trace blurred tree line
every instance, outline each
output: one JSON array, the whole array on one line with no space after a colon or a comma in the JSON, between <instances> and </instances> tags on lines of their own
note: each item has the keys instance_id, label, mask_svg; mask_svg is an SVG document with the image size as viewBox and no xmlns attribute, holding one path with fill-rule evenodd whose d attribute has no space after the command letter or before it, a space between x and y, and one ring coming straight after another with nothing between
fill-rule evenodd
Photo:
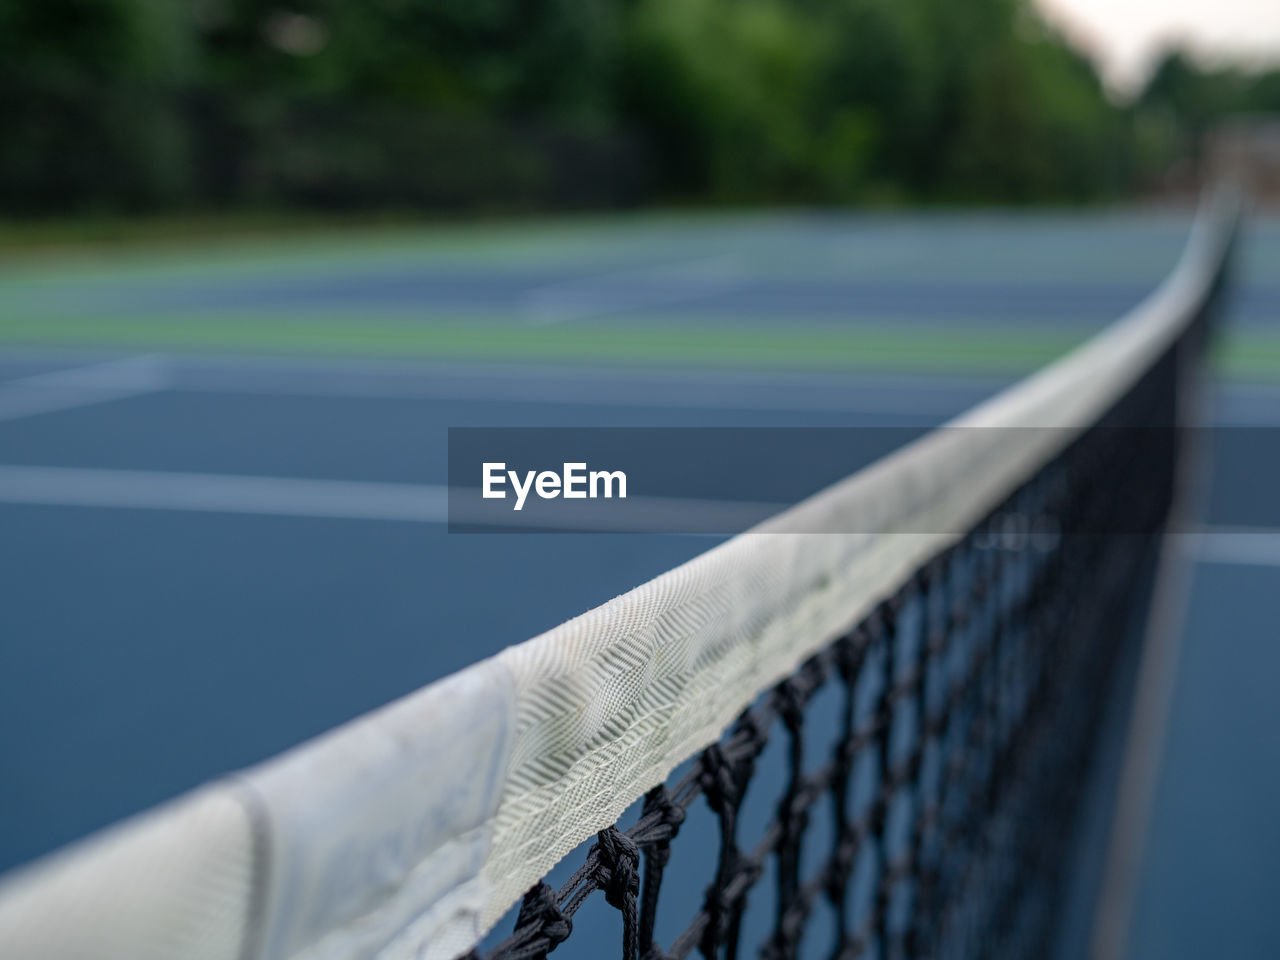
<instances>
[{"instance_id":1,"label":"blurred tree line","mask_svg":"<svg viewBox=\"0 0 1280 960\"><path fill-rule=\"evenodd\" d=\"M1137 103L1122 108L1107 98L1092 67L1040 21L1026 0L414 0L93 0L0 0L0 212L19 214L253 207L516 209L663 202L892 202L896 200L1073 201L1128 191L1192 146L1216 117L1233 110L1280 110L1280 72L1260 77L1203 71L1178 54L1166 59Z\"/></svg>"}]
</instances>

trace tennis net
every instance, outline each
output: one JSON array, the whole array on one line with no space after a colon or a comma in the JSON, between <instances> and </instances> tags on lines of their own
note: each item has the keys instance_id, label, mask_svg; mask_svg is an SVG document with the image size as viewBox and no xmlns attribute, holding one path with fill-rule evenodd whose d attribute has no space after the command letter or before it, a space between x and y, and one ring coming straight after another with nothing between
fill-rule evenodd
<instances>
[{"instance_id":1,"label":"tennis net","mask_svg":"<svg viewBox=\"0 0 1280 960\"><path fill-rule=\"evenodd\" d=\"M1140 308L1065 358L954 422L815 497L604 606L241 775L221 781L8 878L0 887L0 944L10 956L254 958L542 958L572 936L575 915L589 902L616 910L623 959L761 956L906 957L1045 956L1073 855L1073 821L1083 800L1106 706L1134 656L1177 486L1186 402L1225 277L1236 221L1234 202L1220 195L1206 204L1178 269ZM710 881L692 896L662 896L681 863L688 819L709 810L717 832ZM568 852L595 836L579 867L557 890L543 878ZM512 933L479 946L510 906L520 903ZM753 776L773 743L783 758L779 777ZM813 706L826 698L832 723L817 729Z\"/></svg>"},{"instance_id":2,"label":"tennis net","mask_svg":"<svg viewBox=\"0 0 1280 960\"><path fill-rule=\"evenodd\" d=\"M758 884L769 882L770 930L751 945L765 958L818 957L1043 957L1050 954L1055 901L1061 900L1072 829L1105 705L1144 611L1160 533L1171 508L1179 435L1172 427L1177 362L1189 344L1177 344L1093 427L955 543L931 559L849 631L813 655L738 718L723 739L702 751L676 784L650 789L633 825L602 830L581 866L558 891L541 881L524 896L513 934L486 954L473 951L469 960L530 960L544 956L572 933L572 915L597 891L620 912L624 959L740 956L743 917ZM669 861L694 870L677 842L689 809L698 803L713 811L719 835L714 879L689 907L658 896ZM837 690L837 735L807 723L807 705L830 686ZM784 773L761 784L756 764L774 736L784 739ZM654 938L660 903L688 915L687 925L666 945ZM750 832L742 829L744 801L763 788L773 816ZM830 821L817 856L805 839L814 820ZM809 929L819 901L828 909L822 930Z\"/></svg>"}]
</instances>

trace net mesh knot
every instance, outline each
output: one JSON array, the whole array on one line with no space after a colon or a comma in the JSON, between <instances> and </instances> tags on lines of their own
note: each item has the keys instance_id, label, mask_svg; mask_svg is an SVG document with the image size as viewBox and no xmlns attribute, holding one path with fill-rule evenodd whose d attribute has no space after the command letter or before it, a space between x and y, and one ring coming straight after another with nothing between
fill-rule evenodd
<instances>
[{"instance_id":1,"label":"net mesh knot","mask_svg":"<svg viewBox=\"0 0 1280 960\"><path fill-rule=\"evenodd\" d=\"M639 889L639 849L638 844L612 825L599 833L596 848L599 859L597 879L608 903L618 909L626 909L629 904L633 905Z\"/></svg>"},{"instance_id":2,"label":"net mesh knot","mask_svg":"<svg viewBox=\"0 0 1280 960\"><path fill-rule=\"evenodd\" d=\"M736 807L740 795L739 781L741 776L728 758L719 744L713 744L704 751L701 759L700 782L708 803L715 812L720 813Z\"/></svg>"},{"instance_id":3,"label":"net mesh knot","mask_svg":"<svg viewBox=\"0 0 1280 960\"><path fill-rule=\"evenodd\" d=\"M638 844L644 845L650 862L659 869L668 863L670 855L670 842L676 835L686 816L684 808L673 801L670 793L665 785L659 785L647 794L644 803L641 821L635 837Z\"/></svg>"},{"instance_id":4,"label":"net mesh knot","mask_svg":"<svg viewBox=\"0 0 1280 960\"><path fill-rule=\"evenodd\" d=\"M527 955L531 957L544 956L569 937L572 931L572 921L559 907L554 890L543 881L525 893L517 919L517 927L522 928L533 928L539 943L531 944L531 948Z\"/></svg>"}]
</instances>

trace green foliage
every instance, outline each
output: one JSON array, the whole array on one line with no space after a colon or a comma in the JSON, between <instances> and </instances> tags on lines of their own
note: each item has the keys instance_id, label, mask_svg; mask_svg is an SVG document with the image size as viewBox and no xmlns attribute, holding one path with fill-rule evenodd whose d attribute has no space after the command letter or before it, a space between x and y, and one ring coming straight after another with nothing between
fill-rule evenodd
<instances>
[{"instance_id":1,"label":"green foliage","mask_svg":"<svg viewBox=\"0 0 1280 960\"><path fill-rule=\"evenodd\" d=\"M940 0L638 0L627 26L627 53L623 72L624 112L652 134L667 165L662 180L679 192L731 199L794 199L838 202L897 195L1016 200L1085 198L1117 189L1114 162L1124 130L1089 66L1036 23L1025 24L1026 10L1011 0L973 0L962 7Z\"/></svg>"},{"instance_id":2,"label":"green foliage","mask_svg":"<svg viewBox=\"0 0 1280 960\"><path fill-rule=\"evenodd\" d=\"M1187 142L1193 155L1200 137L1218 120L1227 115L1243 113L1267 113L1280 111L1280 70L1258 74L1250 74L1231 68L1207 69L1199 67L1181 50L1172 50L1161 59L1152 74L1136 106L1139 113L1148 116L1164 116Z\"/></svg>"},{"instance_id":3,"label":"green foliage","mask_svg":"<svg viewBox=\"0 0 1280 960\"><path fill-rule=\"evenodd\" d=\"M650 198L721 202L862 202L901 199L1003 201L1084 200L1121 193L1189 151L1218 116L1241 110L1280 111L1280 71L1260 76L1201 69L1179 53L1164 59L1137 104L1122 108L1107 98L1090 64L1043 24L1024 0L393 0L0 0L0 209L12 212L100 211L221 205L312 205L468 207L615 203Z\"/></svg>"},{"instance_id":4,"label":"green foliage","mask_svg":"<svg viewBox=\"0 0 1280 960\"><path fill-rule=\"evenodd\" d=\"M531 111L572 115L607 110L612 62L616 60L618 5L608 0L299 0L283 6L275 0L204 0L197 21L209 75L218 83L280 94L314 94L435 109L503 115Z\"/></svg>"},{"instance_id":5,"label":"green foliage","mask_svg":"<svg viewBox=\"0 0 1280 960\"><path fill-rule=\"evenodd\" d=\"M183 19L166 0L0 0L0 130L4 131L0 157L0 203L16 211L52 208L132 208L176 201L184 193L183 134L179 120L168 104L130 97L130 91L183 80L190 55Z\"/></svg>"},{"instance_id":6,"label":"green foliage","mask_svg":"<svg viewBox=\"0 0 1280 960\"><path fill-rule=\"evenodd\" d=\"M629 21L622 81L625 107L638 123L651 130L665 165L664 178L683 192L733 200L788 196L799 186L810 158L810 132L797 105L804 102L812 85L814 67L808 55L815 45L811 25L780 0L639 0Z\"/></svg>"}]
</instances>

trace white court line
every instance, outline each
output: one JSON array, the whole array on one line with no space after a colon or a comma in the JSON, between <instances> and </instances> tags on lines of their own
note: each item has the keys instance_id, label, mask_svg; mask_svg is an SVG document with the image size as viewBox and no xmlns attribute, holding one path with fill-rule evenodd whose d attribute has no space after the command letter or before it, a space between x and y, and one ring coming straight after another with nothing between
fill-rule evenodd
<instances>
[{"instance_id":1,"label":"white court line","mask_svg":"<svg viewBox=\"0 0 1280 960\"><path fill-rule=\"evenodd\" d=\"M189 511L374 520L443 524L449 522L449 487L442 485L222 474L12 465L0 465L0 503ZM784 504L683 498L631 497L626 502L625 527L677 530L686 525L691 530L745 528L777 512ZM1206 528L1171 534L1185 555L1196 562L1280 567L1280 528ZM564 512L549 514L545 503L538 514L503 514L501 525L557 526L584 529L620 529L619 504L601 504L593 511L590 504L565 505ZM496 522L488 508L469 516L455 505L454 521L484 525Z\"/></svg>"},{"instance_id":2,"label":"white court line","mask_svg":"<svg viewBox=\"0 0 1280 960\"><path fill-rule=\"evenodd\" d=\"M9 465L0 465L0 503L15 504L165 510L446 524L450 519L448 486L301 478ZM657 530L665 532L744 529L778 512L784 504L631 496L624 502L577 504L540 504L538 513L471 508L472 496L454 507L453 521L479 525L573 528L581 530Z\"/></svg>"},{"instance_id":3,"label":"white court line","mask_svg":"<svg viewBox=\"0 0 1280 960\"><path fill-rule=\"evenodd\" d=\"M0 503L193 511L206 512L442 522L447 521L447 488L405 484L212 474L6 465L0 467Z\"/></svg>"},{"instance_id":4,"label":"white court line","mask_svg":"<svg viewBox=\"0 0 1280 960\"><path fill-rule=\"evenodd\" d=\"M952 389L979 387L995 389L1013 382L1016 377L894 373L807 371L799 372L762 368L698 368L594 365L586 364L467 362L447 363L365 359L341 359L317 357L201 353L163 355L173 370L214 370L260 376L287 375L397 377L416 379L471 377L538 382L575 379L605 387L620 380L639 383L680 382L721 384L755 388L765 386L842 388L852 385L921 385ZM45 366L56 363L96 364L135 358L113 351L7 346L0 347L0 362Z\"/></svg>"},{"instance_id":5,"label":"white court line","mask_svg":"<svg viewBox=\"0 0 1280 960\"><path fill-rule=\"evenodd\" d=\"M1008 379L869 374L836 375L817 373L800 375L768 371L699 370L499 365L444 366L250 358L176 356L165 357L168 388L187 392L234 395L430 400L652 408L920 415L932 418L956 413L1008 384ZM0 350L0 361L47 362L60 358L53 351Z\"/></svg>"},{"instance_id":6,"label":"white court line","mask_svg":"<svg viewBox=\"0 0 1280 960\"><path fill-rule=\"evenodd\" d=\"M385 381L275 382L231 375L181 374L171 386L184 392L252 396L280 396L454 401L653 409L724 410L943 416L954 414L992 391L973 389L948 391L923 384L916 390L904 383L890 391L875 389L856 390L856 383L842 395L835 395L712 389L693 384L664 383L599 385L573 382L547 383L397 383Z\"/></svg>"},{"instance_id":7,"label":"white court line","mask_svg":"<svg viewBox=\"0 0 1280 960\"><path fill-rule=\"evenodd\" d=\"M647 307L699 300L741 287L745 281L745 271L735 257L721 256L706 259L628 269L544 285L528 291L522 299L527 322L541 325L625 312Z\"/></svg>"},{"instance_id":8,"label":"white court line","mask_svg":"<svg viewBox=\"0 0 1280 960\"><path fill-rule=\"evenodd\" d=\"M1157 574L1150 602L1150 614L1144 631L1112 813L1107 853L1096 898L1091 955L1095 960L1125 960L1140 872L1145 858L1148 825L1165 740L1183 639L1185 618L1191 592L1192 558L1186 546L1203 538L1207 531L1165 537L1161 544Z\"/></svg>"},{"instance_id":9,"label":"white court line","mask_svg":"<svg viewBox=\"0 0 1280 960\"><path fill-rule=\"evenodd\" d=\"M842 380L824 378L730 377L702 371L691 376L671 371L615 371L604 375L598 370L511 371L481 372L471 376L456 370L409 373L336 368L329 374L320 370L259 370L237 366L197 365L174 368L173 388L189 392L254 396L285 396L366 399L410 399L490 403L514 402L551 405L667 409L686 409L952 416L999 390L1007 381L990 378L949 378L920 375L851 374ZM1246 415L1214 416L1213 427L1280 425L1280 394L1272 407L1253 406ZM1223 396L1234 401L1233 387L1225 387Z\"/></svg>"},{"instance_id":10,"label":"white court line","mask_svg":"<svg viewBox=\"0 0 1280 960\"><path fill-rule=\"evenodd\" d=\"M1258 528L1208 527L1195 531L1175 534L1187 556L1198 563L1274 567L1280 567L1280 530L1273 528Z\"/></svg>"},{"instance_id":11,"label":"white court line","mask_svg":"<svg viewBox=\"0 0 1280 960\"><path fill-rule=\"evenodd\" d=\"M0 421L13 420L50 412L75 408L155 392L166 388L172 380L164 357L145 355L49 372L0 383Z\"/></svg>"}]
</instances>

